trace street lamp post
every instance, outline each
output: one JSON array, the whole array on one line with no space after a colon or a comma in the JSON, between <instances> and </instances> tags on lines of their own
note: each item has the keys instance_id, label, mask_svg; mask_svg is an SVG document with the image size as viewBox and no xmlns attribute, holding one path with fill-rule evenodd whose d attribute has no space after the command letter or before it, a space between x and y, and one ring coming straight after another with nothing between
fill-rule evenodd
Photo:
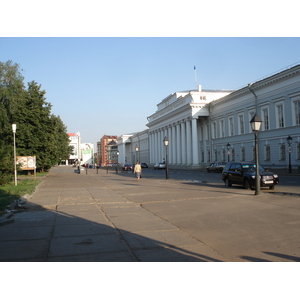
<instances>
[{"instance_id":1,"label":"street lamp post","mask_svg":"<svg viewBox=\"0 0 300 300\"><path fill-rule=\"evenodd\" d=\"M289 160L289 168L288 166L289 170L289 173L292 173L291 160L291 155L292 149L291 145L292 141L293 140L291 136L289 135L287 139L288 146Z\"/></svg>"},{"instance_id":2,"label":"street lamp post","mask_svg":"<svg viewBox=\"0 0 300 300\"><path fill-rule=\"evenodd\" d=\"M227 150L228 161L229 163L230 150L230 146L232 146L228 143L226 146L228 151Z\"/></svg>"},{"instance_id":3,"label":"street lamp post","mask_svg":"<svg viewBox=\"0 0 300 300\"><path fill-rule=\"evenodd\" d=\"M256 166L255 185L255 195L259 195L260 193L260 180L259 171L258 152L258 132L260 129L261 124L262 122L260 118L255 114L251 120L250 122L251 128L254 133L255 137L255 162Z\"/></svg>"},{"instance_id":4,"label":"street lamp post","mask_svg":"<svg viewBox=\"0 0 300 300\"><path fill-rule=\"evenodd\" d=\"M166 136L163 140L164 145L166 150L166 163L165 161L166 165L166 180L169 179L169 175L168 160L168 147L169 141L167 137Z\"/></svg>"},{"instance_id":5,"label":"street lamp post","mask_svg":"<svg viewBox=\"0 0 300 300\"><path fill-rule=\"evenodd\" d=\"M139 148L136 144L135 148L136 154L136 162L140 161L139 160L138 154Z\"/></svg>"},{"instance_id":6,"label":"street lamp post","mask_svg":"<svg viewBox=\"0 0 300 300\"><path fill-rule=\"evenodd\" d=\"M16 128L16 124L12 124L13 137L14 149L14 172L15 186L17 186L17 175L16 160L16 149L15 138Z\"/></svg>"}]
</instances>

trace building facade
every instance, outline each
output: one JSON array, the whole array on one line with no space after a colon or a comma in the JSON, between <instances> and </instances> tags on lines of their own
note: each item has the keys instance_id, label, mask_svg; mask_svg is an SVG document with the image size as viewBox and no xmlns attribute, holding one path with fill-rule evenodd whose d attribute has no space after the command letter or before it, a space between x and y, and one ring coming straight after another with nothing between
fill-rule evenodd
<instances>
[{"instance_id":1,"label":"building facade","mask_svg":"<svg viewBox=\"0 0 300 300\"><path fill-rule=\"evenodd\" d=\"M262 121L262 125L258 134L259 154L259 163L267 167L286 168L291 158L292 168L300 168L300 64L292 67L248 85L236 91L220 90L202 90L200 85L198 90L173 93L161 101L157 106L157 111L148 117L148 129L138 133L120 136L117 140L119 151L119 163L133 163L137 160L151 164L164 161L166 152L163 142L164 137L168 137L169 141L168 152L168 160L170 165L176 167L203 167L212 162L219 161L255 161L254 135L251 130L250 121L256 113ZM292 137L292 143L288 146L287 137Z\"/></svg>"},{"instance_id":2,"label":"building facade","mask_svg":"<svg viewBox=\"0 0 300 300\"><path fill-rule=\"evenodd\" d=\"M199 167L199 142L202 138L200 128L201 120L209 118L209 103L215 100L230 94L232 91L220 90L203 90L199 85L198 90L178 92L171 94L160 102L157 106L157 111L148 118L150 153L150 163L152 164L163 161L165 157L165 151L163 141L164 137L168 137L169 141L169 151L168 160L170 165L177 166L190 166Z\"/></svg>"},{"instance_id":3,"label":"building facade","mask_svg":"<svg viewBox=\"0 0 300 300\"><path fill-rule=\"evenodd\" d=\"M250 121L255 114L259 116L262 121L261 129L258 134L259 150L259 163L268 167L286 167L289 162L289 154L291 157L291 161L294 168L300 166L300 64L249 85L224 97L209 104L210 115L209 118L200 120L200 133L199 137L200 163L219 161L255 161L254 138L251 130ZM288 146L287 139L289 136L293 139L290 147Z\"/></svg>"},{"instance_id":4,"label":"building facade","mask_svg":"<svg viewBox=\"0 0 300 300\"><path fill-rule=\"evenodd\" d=\"M107 166L108 162L108 158L107 147L106 147L111 141L115 141L117 140L117 136L115 135L104 135L97 144L97 164L100 166Z\"/></svg>"},{"instance_id":5,"label":"building facade","mask_svg":"<svg viewBox=\"0 0 300 300\"><path fill-rule=\"evenodd\" d=\"M74 162L78 160L81 161L82 157L81 154L81 150L80 146L81 144L81 140L80 133L78 132L76 133L67 133L69 137L70 142L69 145L73 147L73 155L70 155L69 159L65 162L66 165L70 164L74 164Z\"/></svg>"},{"instance_id":6,"label":"building facade","mask_svg":"<svg viewBox=\"0 0 300 300\"><path fill-rule=\"evenodd\" d=\"M117 139L119 155L119 164L123 164L127 163L130 164L134 164L138 161L147 163L148 164L150 163L149 142L149 129L144 130L144 131L132 134L128 134L120 136Z\"/></svg>"}]
</instances>

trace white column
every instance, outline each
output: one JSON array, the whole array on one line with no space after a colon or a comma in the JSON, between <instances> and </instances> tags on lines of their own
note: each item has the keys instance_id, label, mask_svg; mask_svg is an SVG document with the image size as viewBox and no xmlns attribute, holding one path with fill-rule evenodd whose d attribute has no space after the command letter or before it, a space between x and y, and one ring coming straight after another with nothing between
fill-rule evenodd
<instances>
[{"instance_id":1,"label":"white column","mask_svg":"<svg viewBox=\"0 0 300 300\"><path fill-rule=\"evenodd\" d=\"M187 161L186 160L186 129L185 122L182 122L181 125L181 159L182 165L186 165Z\"/></svg>"},{"instance_id":2,"label":"white column","mask_svg":"<svg viewBox=\"0 0 300 300\"><path fill-rule=\"evenodd\" d=\"M187 157L187 165L191 165L192 163L192 149L191 147L192 143L191 130L191 126L189 118L186 122L186 141Z\"/></svg>"},{"instance_id":3,"label":"white column","mask_svg":"<svg viewBox=\"0 0 300 300\"><path fill-rule=\"evenodd\" d=\"M200 165L199 164L198 146L198 136L197 123L197 119L194 119L193 117L192 122L192 164L196 166Z\"/></svg>"},{"instance_id":4,"label":"white column","mask_svg":"<svg viewBox=\"0 0 300 300\"><path fill-rule=\"evenodd\" d=\"M177 161L177 165L181 165L181 140L180 136L181 132L180 129L180 125L178 122L176 125L176 149L177 155L176 159Z\"/></svg>"},{"instance_id":5,"label":"white column","mask_svg":"<svg viewBox=\"0 0 300 300\"><path fill-rule=\"evenodd\" d=\"M149 154L150 156L149 160L150 164L152 164L154 160L153 158L154 152L153 145L154 147L154 134L152 131L150 134L149 144L150 142L149 149L150 153Z\"/></svg>"},{"instance_id":6,"label":"white column","mask_svg":"<svg viewBox=\"0 0 300 300\"><path fill-rule=\"evenodd\" d=\"M172 141L172 131L170 126L168 126L167 132L167 136L169 140L169 145L168 149L169 147L168 151L169 157L168 155L169 164L172 164L173 160L172 152L171 148L172 149L171 145Z\"/></svg>"},{"instance_id":7,"label":"white column","mask_svg":"<svg viewBox=\"0 0 300 300\"><path fill-rule=\"evenodd\" d=\"M172 148L170 149L172 152L172 164L175 165L176 163L176 129L174 125L172 123L172 144L171 142Z\"/></svg>"}]
</instances>

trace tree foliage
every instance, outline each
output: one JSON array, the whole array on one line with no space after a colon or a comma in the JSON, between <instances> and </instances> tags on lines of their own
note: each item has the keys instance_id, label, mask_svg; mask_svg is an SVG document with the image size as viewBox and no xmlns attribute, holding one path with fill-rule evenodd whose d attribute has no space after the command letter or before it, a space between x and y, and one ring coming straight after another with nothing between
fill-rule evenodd
<instances>
[{"instance_id":1,"label":"tree foliage","mask_svg":"<svg viewBox=\"0 0 300 300\"><path fill-rule=\"evenodd\" d=\"M11 168L13 169L13 146L13 140L12 125L14 122L17 126L16 139L16 151L18 156L36 156L37 169L46 170L63 159L68 159L71 152L69 145L69 138L66 132L66 127L60 118L51 113L51 104L47 102L45 96L46 92L41 89L41 85L34 81L28 83L25 89L24 80L19 65L10 61L4 63L0 62L0 160L0 177L5 181L9 180L10 176Z\"/></svg>"}]
</instances>

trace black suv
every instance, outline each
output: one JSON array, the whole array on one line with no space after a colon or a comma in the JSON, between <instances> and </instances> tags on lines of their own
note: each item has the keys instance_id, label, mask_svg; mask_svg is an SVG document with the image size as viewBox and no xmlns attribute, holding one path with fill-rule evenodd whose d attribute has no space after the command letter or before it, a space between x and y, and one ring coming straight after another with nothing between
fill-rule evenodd
<instances>
[{"instance_id":1,"label":"black suv","mask_svg":"<svg viewBox=\"0 0 300 300\"><path fill-rule=\"evenodd\" d=\"M255 189L255 185L256 165L255 163L245 163L231 162L227 163L222 173L222 179L227 187L233 186L231 184L236 184L244 186L247 189L252 188L250 189ZM279 183L278 175L273 173L266 170L260 165L259 166L260 183L261 187L269 187L269 189L274 189L275 185Z\"/></svg>"}]
</instances>

